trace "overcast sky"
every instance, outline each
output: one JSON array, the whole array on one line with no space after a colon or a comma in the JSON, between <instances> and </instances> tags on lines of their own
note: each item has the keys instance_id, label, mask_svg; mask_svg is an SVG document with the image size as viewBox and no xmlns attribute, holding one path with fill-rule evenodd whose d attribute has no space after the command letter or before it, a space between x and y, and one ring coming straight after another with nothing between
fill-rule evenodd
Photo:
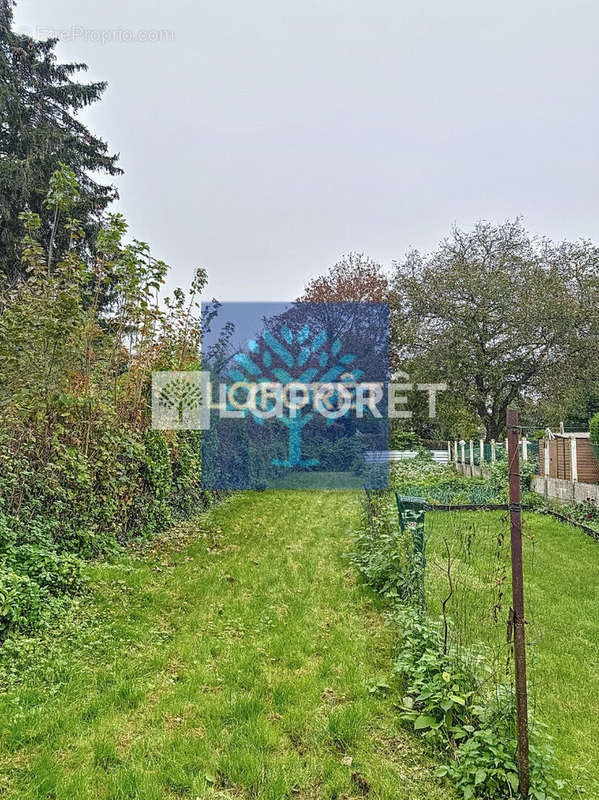
<instances>
[{"instance_id":1,"label":"overcast sky","mask_svg":"<svg viewBox=\"0 0 599 800\"><path fill-rule=\"evenodd\" d=\"M478 1L333 0L169 0L18 0L16 25L42 37L51 30L63 33L59 53L62 59L88 62L90 78L110 82L104 100L85 113L84 120L120 154L125 175L118 180L120 209L130 222L133 235L150 242L154 254L172 264L171 285L187 285L195 265L207 267L210 280L207 295L226 300L285 300L295 298L308 280L351 250L363 251L387 267L411 246L432 250L454 223L467 228L480 217L498 222L521 214L530 230L558 239L586 237L598 241L598 60L599 4L594 0L523 0L490 4Z\"/></svg>"}]
</instances>

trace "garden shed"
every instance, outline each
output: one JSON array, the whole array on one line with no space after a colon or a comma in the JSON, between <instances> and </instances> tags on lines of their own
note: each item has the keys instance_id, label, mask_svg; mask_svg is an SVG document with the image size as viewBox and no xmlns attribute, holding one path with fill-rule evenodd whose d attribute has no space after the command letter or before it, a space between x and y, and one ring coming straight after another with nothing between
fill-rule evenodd
<instances>
[{"instance_id":1,"label":"garden shed","mask_svg":"<svg viewBox=\"0 0 599 800\"><path fill-rule=\"evenodd\" d=\"M573 432L571 433L557 433L546 437L539 442L539 450L540 476L589 484L599 484L599 464L590 441L590 434L586 432Z\"/></svg>"}]
</instances>

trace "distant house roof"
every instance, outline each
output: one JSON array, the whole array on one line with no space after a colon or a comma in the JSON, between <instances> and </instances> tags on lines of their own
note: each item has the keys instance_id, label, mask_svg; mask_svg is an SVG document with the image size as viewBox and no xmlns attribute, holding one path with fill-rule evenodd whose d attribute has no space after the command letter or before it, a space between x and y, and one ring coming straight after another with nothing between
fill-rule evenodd
<instances>
[{"instance_id":1,"label":"distant house roof","mask_svg":"<svg viewBox=\"0 0 599 800\"><path fill-rule=\"evenodd\" d=\"M568 439L575 438L590 439L590 433L582 431L583 432L567 432L563 433L551 431L548 428L545 434L545 438L566 438Z\"/></svg>"}]
</instances>

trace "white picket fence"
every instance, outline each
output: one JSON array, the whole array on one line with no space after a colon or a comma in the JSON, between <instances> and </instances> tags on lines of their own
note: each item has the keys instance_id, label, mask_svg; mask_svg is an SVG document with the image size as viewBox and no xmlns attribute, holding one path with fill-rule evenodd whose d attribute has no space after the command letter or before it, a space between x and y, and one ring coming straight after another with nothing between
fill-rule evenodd
<instances>
[{"instance_id":1,"label":"white picket fence","mask_svg":"<svg viewBox=\"0 0 599 800\"><path fill-rule=\"evenodd\" d=\"M366 452L365 457L366 462L372 464L392 462L410 459L418 455L418 451L405 451L393 450L391 451L370 451ZM433 460L438 463L448 463L449 457L447 450L432 450Z\"/></svg>"}]
</instances>

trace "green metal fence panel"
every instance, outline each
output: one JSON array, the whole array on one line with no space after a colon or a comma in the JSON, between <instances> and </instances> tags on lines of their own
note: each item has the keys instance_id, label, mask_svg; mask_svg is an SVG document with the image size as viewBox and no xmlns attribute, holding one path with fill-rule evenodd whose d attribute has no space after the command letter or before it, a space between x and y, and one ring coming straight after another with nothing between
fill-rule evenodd
<instances>
[{"instance_id":1,"label":"green metal fence panel","mask_svg":"<svg viewBox=\"0 0 599 800\"><path fill-rule=\"evenodd\" d=\"M402 531L407 529L412 537L414 553L414 582L418 589L418 599L420 606L424 609L425 601L425 587L424 583L426 566L425 515L427 504L425 497L401 495L395 492L400 526Z\"/></svg>"}]
</instances>

